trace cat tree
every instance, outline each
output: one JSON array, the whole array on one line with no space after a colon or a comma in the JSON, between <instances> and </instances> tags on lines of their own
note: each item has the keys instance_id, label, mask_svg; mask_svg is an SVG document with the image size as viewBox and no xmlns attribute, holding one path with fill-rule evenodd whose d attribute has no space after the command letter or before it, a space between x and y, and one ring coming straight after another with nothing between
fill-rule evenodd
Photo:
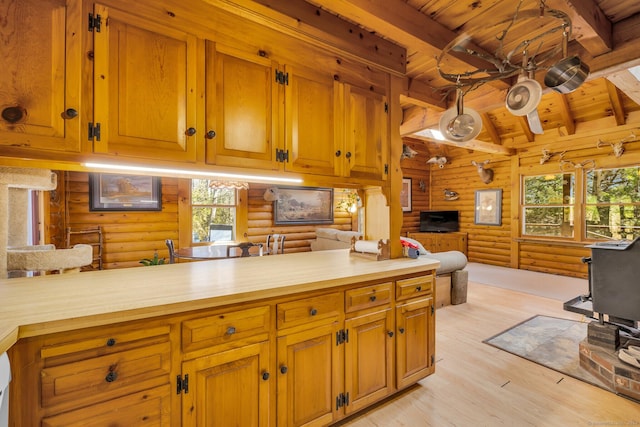
<instances>
[{"instance_id":1,"label":"cat tree","mask_svg":"<svg viewBox=\"0 0 640 427\"><path fill-rule=\"evenodd\" d=\"M57 188L57 176L47 169L0 167L0 278L6 278L9 271L56 271L63 273L79 271L81 267L92 263L93 249L90 245L79 244L69 249L56 249L53 244L41 245L29 245L27 239L28 233L28 190L38 190L49 191Z\"/></svg>"}]
</instances>

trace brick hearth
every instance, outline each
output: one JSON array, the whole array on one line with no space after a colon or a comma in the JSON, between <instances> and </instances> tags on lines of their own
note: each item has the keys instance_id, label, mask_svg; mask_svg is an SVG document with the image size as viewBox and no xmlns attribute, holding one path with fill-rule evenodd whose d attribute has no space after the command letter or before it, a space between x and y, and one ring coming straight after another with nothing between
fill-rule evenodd
<instances>
[{"instance_id":1,"label":"brick hearth","mask_svg":"<svg viewBox=\"0 0 640 427\"><path fill-rule=\"evenodd\" d=\"M588 371L602 381L614 392L623 395L640 402L640 369L634 367L619 360L616 352L597 345L591 344L585 339L579 344L580 358L580 366Z\"/></svg>"}]
</instances>

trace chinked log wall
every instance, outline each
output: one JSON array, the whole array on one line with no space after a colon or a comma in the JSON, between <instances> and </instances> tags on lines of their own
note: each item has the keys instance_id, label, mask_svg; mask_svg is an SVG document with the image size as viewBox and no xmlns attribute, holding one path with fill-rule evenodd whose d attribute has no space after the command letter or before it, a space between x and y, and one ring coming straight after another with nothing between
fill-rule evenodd
<instances>
[{"instance_id":1,"label":"chinked log wall","mask_svg":"<svg viewBox=\"0 0 640 427\"><path fill-rule=\"evenodd\" d=\"M80 172L69 172L59 174L61 183L50 208L50 241L58 247L64 247L64 238L65 227L80 228L102 227L104 239L103 260L105 269L140 267L139 261L144 258L151 258L156 250L160 258L169 258L164 239L172 239L177 243L179 218L178 209L178 179L162 177L162 212L150 212L123 211L115 212L89 212L89 195L88 174ZM318 225L275 226L273 222L273 203L265 201L263 195L267 186L252 184L248 192L248 229L247 236L238 239L256 242L265 242L267 234L274 233L286 234L285 253L309 251L310 240L315 239L315 230ZM350 214L337 206L342 194L340 190L335 190L334 223L325 226L347 230L352 230L352 220Z\"/></svg>"},{"instance_id":2,"label":"chinked log wall","mask_svg":"<svg viewBox=\"0 0 640 427\"><path fill-rule=\"evenodd\" d=\"M411 177L414 182L421 179L429 180L429 209L460 210L460 231L468 233L468 261L583 278L587 277L587 267L580 258L590 255L590 250L584 247L591 242L575 240L571 241L522 239L518 230L520 211L519 197L520 187L520 174L532 175L555 174L561 172L558 154L541 166L540 161L543 148L556 153L566 151L564 157L577 164L589 159L594 160L597 168L613 168L640 165L640 141L625 143L625 153L617 159L608 145L596 148L597 140L616 141L629 136L633 130L639 135L640 115L635 112L629 114L626 125L616 127L614 119L610 118L592 122L582 126L578 125L576 134L565 136L549 131L542 136L536 136L536 142L526 142L510 145L519 152L514 158L480 153L449 146L445 148L449 162L441 169L434 165L423 164L428 160L421 142L404 141L420 153L411 163L419 162L424 165L422 175L419 168L412 168L404 177ZM475 190L502 189L502 224L498 226L474 225ZM472 160L479 162L491 160L487 167L494 169L494 181L485 185L480 179ZM404 214L405 222L410 225L402 231L419 231L414 212ZM444 188L460 193L457 201L445 201ZM443 148L435 144L427 144L429 154L442 152ZM574 171L573 167L565 168L566 173Z\"/></svg>"}]
</instances>

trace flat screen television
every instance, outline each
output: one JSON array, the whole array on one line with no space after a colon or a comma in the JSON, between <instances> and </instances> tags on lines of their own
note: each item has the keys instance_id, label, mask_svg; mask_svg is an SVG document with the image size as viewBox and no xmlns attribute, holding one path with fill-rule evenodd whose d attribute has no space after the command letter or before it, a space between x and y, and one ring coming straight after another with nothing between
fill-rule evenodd
<instances>
[{"instance_id":1,"label":"flat screen television","mask_svg":"<svg viewBox=\"0 0 640 427\"><path fill-rule=\"evenodd\" d=\"M455 232L459 230L459 211L451 210L434 210L430 211L420 211L420 232Z\"/></svg>"}]
</instances>

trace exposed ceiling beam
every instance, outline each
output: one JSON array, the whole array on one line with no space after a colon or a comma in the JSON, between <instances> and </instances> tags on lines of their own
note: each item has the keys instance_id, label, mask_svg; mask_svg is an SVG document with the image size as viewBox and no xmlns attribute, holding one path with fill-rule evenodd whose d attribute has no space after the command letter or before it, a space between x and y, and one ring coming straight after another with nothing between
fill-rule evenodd
<instances>
[{"instance_id":1,"label":"exposed ceiling beam","mask_svg":"<svg viewBox=\"0 0 640 427\"><path fill-rule=\"evenodd\" d=\"M551 8L561 10L568 14L572 22L572 36L593 56L597 56L610 51L613 49L612 31L612 24L594 0L546 0L545 4Z\"/></svg>"},{"instance_id":2,"label":"exposed ceiling beam","mask_svg":"<svg viewBox=\"0 0 640 427\"><path fill-rule=\"evenodd\" d=\"M433 126L437 123L433 118L428 108L415 106L403 110L403 119L400 128L400 136L406 136L418 132Z\"/></svg>"},{"instance_id":3,"label":"exposed ceiling beam","mask_svg":"<svg viewBox=\"0 0 640 427\"><path fill-rule=\"evenodd\" d=\"M443 95L442 92L428 85L421 81L413 79L406 79L406 87L403 94L401 94L401 104L407 103L424 107L428 107L437 109L439 108L443 110L447 108L447 101L446 96Z\"/></svg>"},{"instance_id":4,"label":"exposed ceiling beam","mask_svg":"<svg viewBox=\"0 0 640 427\"><path fill-rule=\"evenodd\" d=\"M477 140L473 140L462 143L458 143L445 140L436 140L418 135L409 135L409 138L425 141L426 142L446 145L488 153L510 156L515 154L515 150L501 145L498 145Z\"/></svg>"},{"instance_id":5,"label":"exposed ceiling beam","mask_svg":"<svg viewBox=\"0 0 640 427\"><path fill-rule=\"evenodd\" d=\"M613 113L616 121L616 125L619 126L623 125L625 122L625 113L624 108L617 84L616 85L615 80L619 80L619 83L623 86L626 84L624 76L621 76L622 72L620 72L617 78L615 78L611 82L610 79L605 79L606 84L612 108ZM638 81L627 71L631 79L635 80L636 84ZM640 88L640 85L637 86Z\"/></svg>"},{"instance_id":6,"label":"exposed ceiling beam","mask_svg":"<svg viewBox=\"0 0 640 427\"><path fill-rule=\"evenodd\" d=\"M562 118L563 123L569 135L575 134L576 130L576 126L574 118L566 96L560 93L552 91L554 97L559 107Z\"/></svg>"},{"instance_id":7,"label":"exposed ceiling beam","mask_svg":"<svg viewBox=\"0 0 640 427\"><path fill-rule=\"evenodd\" d=\"M373 0L313 0L314 3L336 14L354 22L361 24L364 28L373 29L378 33L382 34L403 46L411 46L422 54L432 57L439 54L458 34L422 13L403 1ZM452 65L457 65L465 67L486 68L486 62L481 59L465 55L464 61L452 54L450 60ZM287 14L290 8L291 0L254 0ZM508 87L508 83L501 80L497 80L490 83L492 86L500 88ZM481 52L485 51L478 46L471 43L466 47Z\"/></svg>"},{"instance_id":8,"label":"exposed ceiling beam","mask_svg":"<svg viewBox=\"0 0 640 427\"><path fill-rule=\"evenodd\" d=\"M534 142L535 140L535 136L533 132L531 130L526 116L517 116L516 118L522 129L526 137L528 142Z\"/></svg>"},{"instance_id":9,"label":"exposed ceiling beam","mask_svg":"<svg viewBox=\"0 0 640 427\"><path fill-rule=\"evenodd\" d=\"M491 141L495 144L501 144L501 138L498 132L491 119L487 113L481 113L481 116L483 124L483 129L490 135Z\"/></svg>"},{"instance_id":10,"label":"exposed ceiling beam","mask_svg":"<svg viewBox=\"0 0 640 427\"><path fill-rule=\"evenodd\" d=\"M607 76L607 80L614 84L617 88L638 104L640 104L640 82L630 71L625 69L611 74Z\"/></svg>"},{"instance_id":11,"label":"exposed ceiling beam","mask_svg":"<svg viewBox=\"0 0 640 427\"><path fill-rule=\"evenodd\" d=\"M276 28L283 33L332 49L337 52L346 52L364 61L385 69L396 74L404 75L406 71L406 49L375 34L361 29L355 24L350 23L334 15L325 12L313 5L304 1L274 0L265 1L259 0L202 0L221 9L272 28Z\"/></svg>"}]
</instances>

